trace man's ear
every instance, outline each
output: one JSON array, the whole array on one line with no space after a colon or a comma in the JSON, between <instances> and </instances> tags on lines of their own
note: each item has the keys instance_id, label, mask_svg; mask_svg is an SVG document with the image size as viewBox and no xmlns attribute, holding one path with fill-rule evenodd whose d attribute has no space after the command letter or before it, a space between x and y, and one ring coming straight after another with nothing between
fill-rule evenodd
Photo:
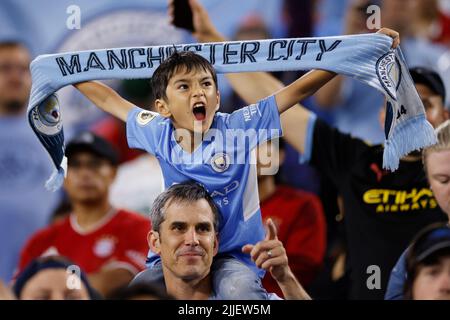
<instances>
[{"instance_id":1,"label":"man's ear","mask_svg":"<svg viewBox=\"0 0 450 320\"><path fill-rule=\"evenodd\" d=\"M444 116L445 120L446 120L450 119L450 110L448 109L444 109Z\"/></svg>"},{"instance_id":2,"label":"man's ear","mask_svg":"<svg viewBox=\"0 0 450 320\"><path fill-rule=\"evenodd\" d=\"M166 118L170 118L171 117L171 113L168 107L168 105L164 99L156 99L154 103L155 108L158 113L162 116Z\"/></svg>"},{"instance_id":3,"label":"man's ear","mask_svg":"<svg viewBox=\"0 0 450 320\"><path fill-rule=\"evenodd\" d=\"M147 238L147 240L151 251L157 254L160 254L161 250L160 247L160 242L159 233L156 231L152 230L148 233Z\"/></svg>"}]
</instances>

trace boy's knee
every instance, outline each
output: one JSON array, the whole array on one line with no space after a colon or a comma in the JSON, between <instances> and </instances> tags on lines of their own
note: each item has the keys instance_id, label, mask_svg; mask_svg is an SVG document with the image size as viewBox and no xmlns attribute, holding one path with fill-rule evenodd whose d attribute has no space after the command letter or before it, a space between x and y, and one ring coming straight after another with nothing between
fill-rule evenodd
<instances>
[{"instance_id":1,"label":"boy's knee","mask_svg":"<svg viewBox=\"0 0 450 320\"><path fill-rule=\"evenodd\" d=\"M267 291L263 288L261 280L253 271L244 264L236 259L232 258L222 258L214 262L212 272L213 270L213 285L215 293L220 299L229 300L245 299L252 300L263 300L267 299Z\"/></svg>"},{"instance_id":2,"label":"boy's knee","mask_svg":"<svg viewBox=\"0 0 450 320\"><path fill-rule=\"evenodd\" d=\"M218 294L222 299L229 300L245 299L252 300L262 300L266 299L267 294L258 278L254 278L246 276L234 275L221 280L219 287Z\"/></svg>"}]
</instances>

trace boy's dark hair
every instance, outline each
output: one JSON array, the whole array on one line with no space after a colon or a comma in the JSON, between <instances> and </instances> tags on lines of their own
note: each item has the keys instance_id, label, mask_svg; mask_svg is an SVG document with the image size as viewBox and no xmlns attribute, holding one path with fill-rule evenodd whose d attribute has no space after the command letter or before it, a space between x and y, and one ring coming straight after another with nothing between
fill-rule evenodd
<instances>
[{"instance_id":1,"label":"boy's dark hair","mask_svg":"<svg viewBox=\"0 0 450 320\"><path fill-rule=\"evenodd\" d=\"M176 51L160 64L154 73L151 80L151 84L153 91L153 102L157 99L166 99L166 90L169 81L173 75L181 69L183 69L188 73L196 69L202 69L211 74L216 87L217 89L217 76L215 71L210 62L201 56L190 51Z\"/></svg>"}]
</instances>

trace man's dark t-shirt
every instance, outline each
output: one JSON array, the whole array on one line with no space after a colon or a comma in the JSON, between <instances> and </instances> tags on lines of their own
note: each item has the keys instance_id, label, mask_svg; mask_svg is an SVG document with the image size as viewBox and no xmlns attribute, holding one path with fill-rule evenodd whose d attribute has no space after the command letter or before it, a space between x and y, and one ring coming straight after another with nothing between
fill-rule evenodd
<instances>
[{"instance_id":1,"label":"man's dark t-shirt","mask_svg":"<svg viewBox=\"0 0 450 320\"><path fill-rule=\"evenodd\" d=\"M421 161L401 161L398 171L389 172L382 169L383 146L369 146L362 141L331 128L321 120L316 120L313 131L310 163L329 178L335 185L343 199L348 253L348 261L351 272L350 299L383 299L390 273L397 260L417 232L428 224L439 221L446 221L446 216L439 208L426 180Z\"/></svg>"}]
</instances>

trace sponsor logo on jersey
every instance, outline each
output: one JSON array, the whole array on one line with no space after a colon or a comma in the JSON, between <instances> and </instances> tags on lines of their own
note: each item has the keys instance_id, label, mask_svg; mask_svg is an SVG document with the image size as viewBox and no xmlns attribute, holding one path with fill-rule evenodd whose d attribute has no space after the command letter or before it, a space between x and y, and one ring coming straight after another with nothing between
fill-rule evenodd
<instances>
[{"instance_id":1,"label":"sponsor logo on jersey","mask_svg":"<svg viewBox=\"0 0 450 320\"><path fill-rule=\"evenodd\" d=\"M238 188L240 184L239 185L239 181L235 180L236 181L233 181L222 189L218 190L213 190L215 191L211 192L211 197L220 196L226 196L230 193Z\"/></svg>"},{"instance_id":2,"label":"sponsor logo on jersey","mask_svg":"<svg viewBox=\"0 0 450 320\"><path fill-rule=\"evenodd\" d=\"M246 122L251 121L253 116L258 113L261 118L261 114L260 112L257 104L253 104L242 108L242 111L245 123Z\"/></svg>"},{"instance_id":3,"label":"sponsor logo on jersey","mask_svg":"<svg viewBox=\"0 0 450 320\"><path fill-rule=\"evenodd\" d=\"M363 200L366 204L375 206L375 213L382 213L413 212L419 210L427 210L436 208L437 204L432 191L428 188L414 188L410 190L373 189L367 190L363 195Z\"/></svg>"}]
</instances>

